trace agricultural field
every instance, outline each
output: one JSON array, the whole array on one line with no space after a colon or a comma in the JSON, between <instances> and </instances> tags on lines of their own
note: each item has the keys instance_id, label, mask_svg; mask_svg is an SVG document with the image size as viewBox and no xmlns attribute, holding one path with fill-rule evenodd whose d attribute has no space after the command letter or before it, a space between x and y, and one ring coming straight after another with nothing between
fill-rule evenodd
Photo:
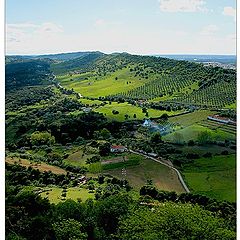
<instances>
[{"instance_id":1,"label":"agricultural field","mask_svg":"<svg viewBox=\"0 0 240 240\"><path fill-rule=\"evenodd\" d=\"M95 77L91 77L88 79L79 81L79 76L74 78L76 79L72 81L69 80L73 77L67 76L62 76L59 78L56 79L59 80L63 87L70 89L74 88L73 89L81 94L85 97L93 97L108 96L110 92L112 94L116 94L122 91L125 91L133 89L142 85L144 82L139 80L138 78L133 76L129 70L128 68L123 68L125 69L119 70L111 74L109 74L104 77L100 77L100 79Z\"/></svg>"},{"instance_id":2,"label":"agricultural field","mask_svg":"<svg viewBox=\"0 0 240 240\"><path fill-rule=\"evenodd\" d=\"M15 164L15 163L25 167L32 167L33 169L37 169L41 172L48 171L50 171L55 174L66 174L66 171L63 169L59 167L47 164L48 163L40 162L32 162L26 159L15 158L11 158L7 157L5 161L10 164Z\"/></svg>"},{"instance_id":3,"label":"agricultural field","mask_svg":"<svg viewBox=\"0 0 240 240\"><path fill-rule=\"evenodd\" d=\"M171 169L152 160L139 156L137 156L139 163L135 165L126 166L126 178L130 184L135 190L139 190L143 185L147 183L147 180L152 180L154 186L156 186L159 190L174 191L179 193L184 192L184 190L178 178L176 172ZM113 176L122 179L122 169L123 165L115 164L112 169L107 170L103 170L103 174L109 174Z\"/></svg>"},{"instance_id":4,"label":"agricultural field","mask_svg":"<svg viewBox=\"0 0 240 240\"><path fill-rule=\"evenodd\" d=\"M163 136L163 140L171 142L179 142L184 143L182 142L187 142L190 140L194 140L194 141L198 140L198 137L200 133L204 132L208 132L211 137L212 140L219 141L223 141L226 139L235 141L236 139L236 135L232 133L229 133L220 129L212 130L208 127L202 126L197 124L193 124L193 125L186 127L173 133L171 133L165 136Z\"/></svg>"},{"instance_id":5,"label":"agricultural field","mask_svg":"<svg viewBox=\"0 0 240 240\"><path fill-rule=\"evenodd\" d=\"M166 74L161 74L163 75L158 75L156 80L151 80L153 81L148 82L143 85L132 90L126 91L117 95L117 96L124 97L132 99L152 99L163 96L168 94L171 95L176 92L180 93L184 88L191 86L193 84L193 80L189 78L181 77L173 77Z\"/></svg>"},{"instance_id":6,"label":"agricultural field","mask_svg":"<svg viewBox=\"0 0 240 240\"><path fill-rule=\"evenodd\" d=\"M146 114L142 112L142 108L126 103L119 103L113 102L110 104L108 104L104 106L100 107L94 110L97 112L103 113L107 118L116 120L121 121L127 120L126 119L125 117L126 113L129 117L127 119L132 120L136 119L141 120L145 118L158 117L159 117L163 114L165 114L172 115L180 113L182 111L165 111L152 109L148 109L148 117L146 117ZM113 114L113 110L120 112L117 114ZM136 114L136 118L134 118L134 114Z\"/></svg>"},{"instance_id":7,"label":"agricultural field","mask_svg":"<svg viewBox=\"0 0 240 240\"><path fill-rule=\"evenodd\" d=\"M200 110L192 112L183 115L171 117L167 120L172 123L176 123L183 126L184 127L186 127L199 122L203 120L206 120L209 115L213 115L217 113L215 111L205 110Z\"/></svg>"},{"instance_id":8,"label":"agricultural field","mask_svg":"<svg viewBox=\"0 0 240 240\"><path fill-rule=\"evenodd\" d=\"M79 148L70 154L69 155L64 161L65 163L70 164L74 166L86 166L86 161L87 159L93 157L97 152L98 154L97 149L92 148L89 146L85 147L87 148L81 147Z\"/></svg>"},{"instance_id":9,"label":"agricultural field","mask_svg":"<svg viewBox=\"0 0 240 240\"><path fill-rule=\"evenodd\" d=\"M187 183L190 188L194 193L198 193L221 200L236 201L236 154L224 156L214 156L211 158L201 158L194 161L194 163L188 164L183 165L183 174Z\"/></svg>"},{"instance_id":10,"label":"agricultural field","mask_svg":"<svg viewBox=\"0 0 240 240\"><path fill-rule=\"evenodd\" d=\"M40 189L42 190L42 191L41 195L44 199L45 197L49 199L51 203L55 203L56 204L64 200L71 199L75 201L76 201L79 199L81 199L84 203L88 198L94 199L94 193L89 193L89 190L84 188L75 187L67 188L66 195L64 198L61 196L63 192L63 188L57 187L48 187Z\"/></svg>"}]
</instances>

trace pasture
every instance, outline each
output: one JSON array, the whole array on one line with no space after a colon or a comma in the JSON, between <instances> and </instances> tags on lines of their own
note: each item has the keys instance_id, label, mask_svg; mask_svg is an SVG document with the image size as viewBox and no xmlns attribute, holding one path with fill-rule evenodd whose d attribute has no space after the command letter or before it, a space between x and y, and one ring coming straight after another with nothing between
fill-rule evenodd
<instances>
[{"instance_id":1,"label":"pasture","mask_svg":"<svg viewBox=\"0 0 240 240\"><path fill-rule=\"evenodd\" d=\"M221 200L236 201L236 154L224 156L214 156L211 158L201 158L194 161L194 163L188 164L183 165L183 174L187 183L190 188L192 192L201 194Z\"/></svg>"},{"instance_id":2,"label":"pasture","mask_svg":"<svg viewBox=\"0 0 240 240\"><path fill-rule=\"evenodd\" d=\"M121 69L123 70L118 70L111 74L109 74L103 77L89 77L86 81L82 76L82 79L80 74L74 78L68 75L58 77L57 80L59 80L62 85L63 86L69 89L73 88L77 92L81 93L84 97L95 97L106 96L119 93L120 92L127 91L143 85L147 81L140 80L131 73L128 68Z\"/></svg>"},{"instance_id":3,"label":"pasture","mask_svg":"<svg viewBox=\"0 0 240 240\"><path fill-rule=\"evenodd\" d=\"M169 118L169 122L173 123L177 123L183 126L184 127L186 127L199 122L206 119L210 115L212 115L216 113L215 111L203 110L199 110L197 111L196 111L182 115L178 116L176 116Z\"/></svg>"},{"instance_id":4,"label":"pasture","mask_svg":"<svg viewBox=\"0 0 240 240\"><path fill-rule=\"evenodd\" d=\"M108 104L104 106L94 109L94 111L99 112L104 114L107 118L119 121L123 121L125 120L125 116L127 113L128 117L129 115L128 120L132 120L136 119L141 120L145 118L158 117L165 113L169 115L173 115L181 112L179 111L167 111L152 109L148 109L148 117L146 117L146 114L142 112L142 108L126 103L121 103L113 102L110 104ZM117 114L113 114L113 110L120 112ZM136 118L134 118L134 114L136 114Z\"/></svg>"},{"instance_id":5,"label":"pasture","mask_svg":"<svg viewBox=\"0 0 240 240\"><path fill-rule=\"evenodd\" d=\"M41 172L48 171L50 171L55 174L66 174L66 171L63 169L59 167L47 164L48 163L38 162L32 162L26 159L14 158L10 158L8 157L4 160L8 163L11 164L15 164L15 163L25 167L32 167L33 169L37 169Z\"/></svg>"},{"instance_id":6,"label":"pasture","mask_svg":"<svg viewBox=\"0 0 240 240\"><path fill-rule=\"evenodd\" d=\"M83 202L90 198L93 199L94 199L94 193L89 193L89 190L88 190L84 188L75 187L67 188L66 195L64 198L61 196L63 192L63 189L59 187L48 187L41 189L44 191L41 193L41 197L46 198L48 198L51 203L55 203L56 204L62 201L69 199L76 201L80 198ZM62 200L63 199L65 200Z\"/></svg>"},{"instance_id":7,"label":"pasture","mask_svg":"<svg viewBox=\"0 0 240 240\"><path fill-rule=\"evenodd\" d=\"M132 165L128 166L125 165L126 169L126 178L134 189L135 190L139 191L140 188L147 183L147 180L152 180L154 186L156 186L159 190L174 191L179 193L184 192L184 190L181 184L178 179L177 174L171 169L152 160L139 156L138 155L139 164ZM108 174L121 179L122 177L122 165L114 169L104 170L103 173Z\"/></svg>"},{"instance_id":8,"label":"pasture","mask_svg":"<svg viewBox=\"0 0 240 240\"><path fill-rule=\"evenodd\" d=\"M163 140L171 142L175 142L179 141L183 143L184 142L189 142L187 141L192 140L196 141L197 140L200 133L203 132L208 132L213 140L218 141L224 141L225 139L234 141L236 139L236 135L232 133L227 132L220 129L213 130L208 127L202 126L197 124L193 124L193 125L186 127L177 131L173 133L171 133L165 136L163 136Z\"/></svg>"}]
</instances>

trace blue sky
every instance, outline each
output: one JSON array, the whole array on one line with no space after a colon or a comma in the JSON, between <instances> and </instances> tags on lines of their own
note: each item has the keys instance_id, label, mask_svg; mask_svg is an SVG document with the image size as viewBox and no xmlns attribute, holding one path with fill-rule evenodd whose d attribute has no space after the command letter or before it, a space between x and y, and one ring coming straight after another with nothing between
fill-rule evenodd
<instances>
[{"instance_id":1,"label":"blue sky","mask_svg":"<svg viewBox=\"0 0 240 240\"><path fill-rule=\"evenodd\" d=\"M6 0L6 40L7 54L35 54L65 52L75 51L98 50L108 53L115 52L127 52L137 54L235 54L236 48L236 1L230 0L43 0L39 1L35 0Z\"/></svg>"}]
</instances>

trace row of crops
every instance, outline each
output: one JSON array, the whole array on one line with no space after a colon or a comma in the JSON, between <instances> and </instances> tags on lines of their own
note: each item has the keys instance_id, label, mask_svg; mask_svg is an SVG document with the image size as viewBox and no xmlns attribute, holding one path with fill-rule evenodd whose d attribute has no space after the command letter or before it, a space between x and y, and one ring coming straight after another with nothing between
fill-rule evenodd
<instances>
[{"instance_id":1,"label":"row of crops","mask_svg":"<svg viewBox=\"0 0 240 240\"><path fill-rule=\"evenodd\" d=\"M198 124L202 125L200 126L208 127L210 129L214 130L219 129L229 133L236 134L236 126L234 125L230 125L216 122L209 120L205 120Z\"/></svg>"},{"instance_id":2,"label":"row of crops","mask_svg":"<svg viewBox=\"0 0 240 240\"><path fill-rule=\"evenodd\" d=\"M200 106L217 107L215 108L223 107L226 105L230 105L236 101L236 82L228 82L222 81L217 83L206 88L199 89L196 91L194 91L190 94L183 97L177 98L174 99L175 102L179 102L187 104L191 104Z\"/></svg>"},{"instance_id":3,"label":"row of crops","mask_svg":"<svg viewBox=\"0 0 240 240\"><path fill-rule=\"evenodd\" d=\"M131 99L151 99L169 94L170 95L174 93L175 92L179 92L182 90L181 89L185 88L193 83L192 79L188 77L178 76L170 76L166 74L162 75L157 79L149 82L148 82L141 86L129 91L118 94L115 96Z\"/></svg>"}]
</instances>

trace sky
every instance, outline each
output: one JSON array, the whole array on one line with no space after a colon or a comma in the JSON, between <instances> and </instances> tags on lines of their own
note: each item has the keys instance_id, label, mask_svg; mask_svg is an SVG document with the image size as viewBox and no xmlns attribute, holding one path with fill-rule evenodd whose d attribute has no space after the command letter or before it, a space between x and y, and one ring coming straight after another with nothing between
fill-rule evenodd
<instances>
[{"instance_id":1,"label":"sky","mask_svg":"<svg viewBox=\"0 0 240 240\"><path fill-rule=\"evenodd\" d=\"M105 53L120 52L126 52L134 54L236 54L236 0L40 0L6 0L6 54L39 54L69 52L84 51L101 51Z\"/></svg>"}]
</instances>

